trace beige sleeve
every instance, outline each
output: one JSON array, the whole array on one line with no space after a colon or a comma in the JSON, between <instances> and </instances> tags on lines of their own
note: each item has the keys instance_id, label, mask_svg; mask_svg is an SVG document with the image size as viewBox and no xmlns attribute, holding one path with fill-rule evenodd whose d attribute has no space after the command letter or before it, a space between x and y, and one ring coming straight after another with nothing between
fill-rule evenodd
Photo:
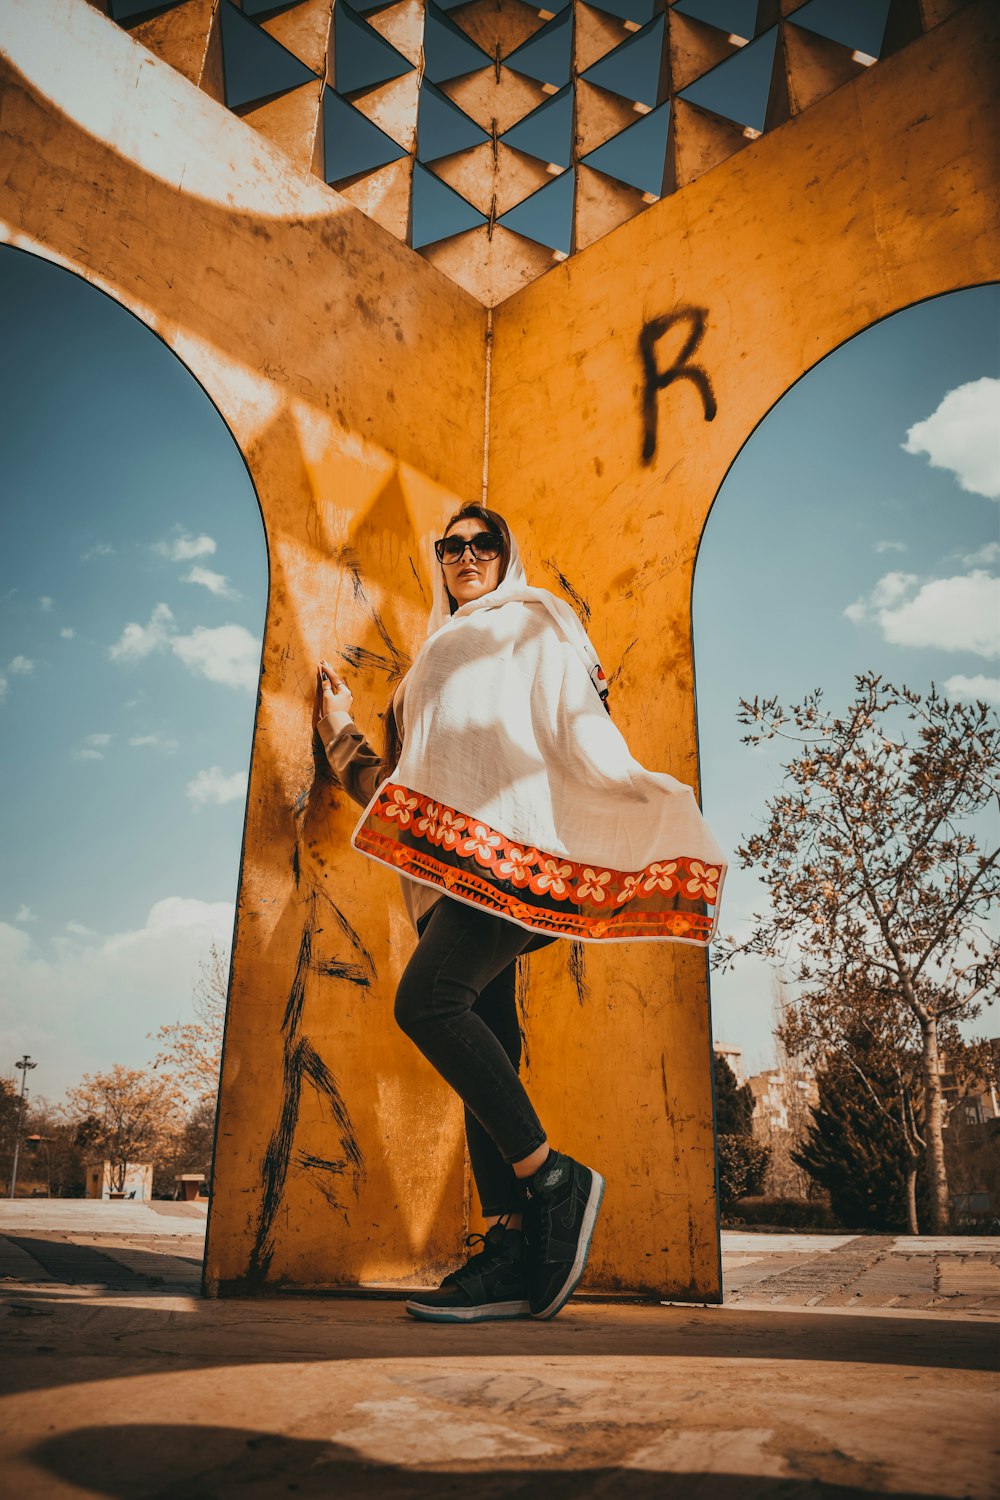
<instances>
[{"instance_id":1,"label":"beige sleeve","mask_svg":"<svg viewBox=\"0 0 1000 1500\"><path fill-rule=\"evenodd\" d=\"M380 774L381 758L346 713L334 713L320 719L317 728L332 772L349 796L361 806L366 806L373 796L381 778Z\"/></svg>"}]
</instances>

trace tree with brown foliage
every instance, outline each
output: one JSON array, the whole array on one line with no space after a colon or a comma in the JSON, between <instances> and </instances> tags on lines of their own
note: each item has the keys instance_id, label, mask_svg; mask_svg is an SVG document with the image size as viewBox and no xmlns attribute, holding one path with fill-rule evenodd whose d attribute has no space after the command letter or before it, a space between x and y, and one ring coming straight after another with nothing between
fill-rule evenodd
<instances>
[{"instance_id":1,"label":"tree with brown foliage","mask_svg":"<svg viewBox=\"0 0 1000 1500\"><path fill-rule=\"evenodd\" d=\"M953 703L931 690L925 697L868 673L856 676L856 698L841 717L821 708L819 689L785 712L776 698L740 702L738 722L752 729L741 742L752 745L778 738L802 748L784 768L784 788L767 803L767 825L738 848L741 867L757 869L769 890L771 913L753 916L750 937L720 939L712 962L723 971L744 954L784 963L795 953L801 1015L834 1004L823 1024L832 1033L851 1019L856 997L877 994L883 1023L919 1053L932 1226L939 1234L949 1226L949 1200L943 1138L945 1106L941 1077L941 1031L976 1016L996 996L1000 952L985 923L1000 888L1000 849L983 849L972 820L1000 806L1000 722L985 702Z\"/></svg>"},{"instance_id":2,"label":"tree with brown foliage","mask_svg":"<svg viewBox=\"0 0 1000 1500\"><path fill-rule=\"evenodd\" d=\"M170 1079L116 1065L108 1071L84 1076L81 1083L67 1092L68 1105L78 1123L78 1139L101 1159L109 1161L112 1191L122 1192L124 1185L126 1167L129 1162L152 1161L169 1154L181 1125L179 1091Z\"/></svg>"}]
</instances>

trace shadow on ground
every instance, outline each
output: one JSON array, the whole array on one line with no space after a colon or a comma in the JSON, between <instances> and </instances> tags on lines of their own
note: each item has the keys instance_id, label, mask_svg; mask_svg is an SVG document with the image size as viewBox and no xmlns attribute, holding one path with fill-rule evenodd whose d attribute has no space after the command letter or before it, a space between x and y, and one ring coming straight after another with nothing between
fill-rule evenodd
<instances>
[{"instance_id":1,"label":"shadow on ground","mask_svg":"<svg viewBox=\"0 0 1000 1500\"><path fill-rule=\"evenodd\" d=\"M467 1500L471 1494L478 1500L599 1500L828 1500L852 1500L886 1491L817 1480L719 1473L673 1472L614 1467L561 1470L526 1467L498 1468L495 1461L462 1471L414 1470L367 1460L350 1447L230 1427L142 1424L80 1428L39 1444L26 1455L40 1468L62 1482L117 1500L245 1500L291 1494L311 1500ZM908 1500L945 1500L931 1492L910 1492ZM164 1477L164 1456L169 1455L169 1477ZM896 1490L894 1500L908 1499Z\"/></svg>"}]
</instances>

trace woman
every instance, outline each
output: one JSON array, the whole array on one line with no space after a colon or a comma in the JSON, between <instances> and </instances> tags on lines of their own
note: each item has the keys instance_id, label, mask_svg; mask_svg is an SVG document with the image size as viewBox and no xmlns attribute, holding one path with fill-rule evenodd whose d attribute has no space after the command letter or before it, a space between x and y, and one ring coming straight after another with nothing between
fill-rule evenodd
<instances>
[{"instance_id":1,"label":"woman","mask_svg":"<svg viewBox=\"0 0 1000 1500\"><path fill-rule=\"evenodd\" d=\"M380 759L351 720L352 694L326 661L319 665L317 725L331 768L365 812L351 839L355 849L398 870L418 942L396 992L395 1020L463 1100L470 1157L488 1233L466 1240L484 1246L432 1291L414 1296L405 1305L415 1317L451 1321L526 1316L553 1318L583 1275L605 1182L599 1173L551 1147L518 1075L520 1040L515 1004L516 959L563 936L583 941L666 940L707 943L715 932L724 861L688 786L636 763L609 717L604 673L586 633L569 607L546 590L529 587L510 528L498 512L467 504L450 521L435 546L434 597L427 640L393 697L388 714L386 756Z\"/></svg>"}]
</instances>

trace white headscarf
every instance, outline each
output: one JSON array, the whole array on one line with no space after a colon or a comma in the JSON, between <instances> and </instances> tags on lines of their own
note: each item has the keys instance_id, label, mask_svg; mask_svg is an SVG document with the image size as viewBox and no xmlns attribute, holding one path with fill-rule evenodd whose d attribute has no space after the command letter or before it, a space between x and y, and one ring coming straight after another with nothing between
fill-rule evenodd
<instances>
[{"instance_id":1,"label":"white headscarf","mask_svg":"<svg viewBox=\"0 0 1000 1500\"><path fill-rule=\"evenodd\" d=\"M509 527L510 555L506 572L496 589L452 610L443 571L431 544L432 604L427 629L428 641L451 624L481 610L493 609L513 601L539 603L548 611L559 633L578 653L600 697L606 701L608 694L605 674L597 653L586 631L571 606L548 590L530 585L521 559L517 541ZM406 683L413 667L399 683L393 698L393 708L398 725L402 725L402 709Z\"/></svg>"}]
</instances>

